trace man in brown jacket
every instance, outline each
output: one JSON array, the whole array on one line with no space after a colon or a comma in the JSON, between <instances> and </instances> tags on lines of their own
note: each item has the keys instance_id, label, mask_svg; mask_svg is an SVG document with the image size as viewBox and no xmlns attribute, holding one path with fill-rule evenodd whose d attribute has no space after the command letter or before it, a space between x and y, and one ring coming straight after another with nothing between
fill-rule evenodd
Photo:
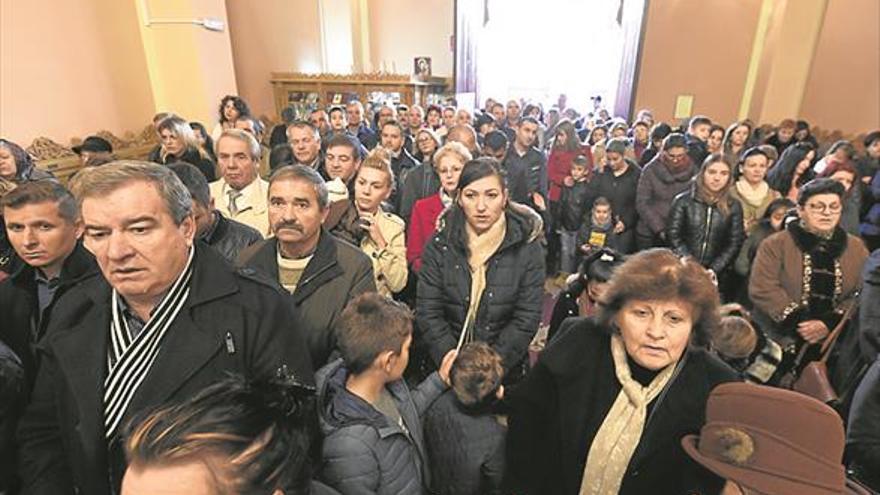
<instances>
[{"instance_id":1,"label":"man in brown jacket","mask_svg":"<svg viewBox=\"0 0 880 495\"><path fill-rule=\"evenodd\" d=\"M363 292L376 292L371 259L357 247L336 238L323 228L329 212L329 202L326 184L315 169L300 165L282 167L274 172L269 182L269 220L274 236L247 248L239 257L239 264L277 280L290 294L289 298L294 314L292 326L303 332L313 361L319 367L327 363L336 347L336 340L333 330L337 318L350 299Z\"/></svg>"}]
</instances>

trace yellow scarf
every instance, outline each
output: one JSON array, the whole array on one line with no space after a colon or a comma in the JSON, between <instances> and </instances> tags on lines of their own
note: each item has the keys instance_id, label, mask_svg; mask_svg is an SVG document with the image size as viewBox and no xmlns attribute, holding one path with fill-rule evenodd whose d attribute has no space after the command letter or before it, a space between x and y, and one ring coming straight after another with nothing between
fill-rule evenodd
<instances>
[{"instance_id":1,"label":"yellow scarf","mask_svg":"<svg viewBox=\"0 0 880 495\"><path fill-rule=\"evenodd\" d=\"M646 388L632 378L627 360L625 347L619 335L613 335L611 339L611 350L614 363L616 376L622 387L615 401L607 414L590 447L579 494L584 495L617 494L630 461L642 435L647 417L647 406L663 389L671 378L676 364L667 365Z\"/></svg>"},{"instance_id":2,"label":"yellow scarf","mask_svg":"<svg viewBox=\"0 0 880 495\"><path fill-rule=\"evenodd\" d=\"M464 344L473 340L473 327L480 301L486 285L486 264L489 259L500 248L506 233L506 218L503 212L498 221L482 234L477 234L467 222L465 226L469 252L468 262L471 273L470 301L464 324L459 338L458 349Z\"/></svg>"}]
</instances>

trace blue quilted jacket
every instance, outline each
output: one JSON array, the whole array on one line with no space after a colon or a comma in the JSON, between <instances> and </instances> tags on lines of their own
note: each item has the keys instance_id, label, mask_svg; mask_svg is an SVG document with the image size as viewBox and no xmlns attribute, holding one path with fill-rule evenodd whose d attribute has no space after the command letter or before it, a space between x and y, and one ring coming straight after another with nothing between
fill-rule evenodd
<instances>
[{"instance_id":1,"label":"blue quilted jacket","mask_svg":"<svg viewBox=\"0 0 880 495\"><path fill-rule=\"evenodd\" d=\"M423 439L421 417L435 399L445 390L445 386L436 371L417 388L411 392L403 380L386 385L401 415L405 429L394 423L368 403L345 389L345 381L348 373L341 359L330 363L317 372L316 379L318 390L319 418L321 430L324 437L320 470L320 479L344 495L374 494L381 495L416 495L426 493L430 482L429 465Z\"/></svg>"}]
</instances>

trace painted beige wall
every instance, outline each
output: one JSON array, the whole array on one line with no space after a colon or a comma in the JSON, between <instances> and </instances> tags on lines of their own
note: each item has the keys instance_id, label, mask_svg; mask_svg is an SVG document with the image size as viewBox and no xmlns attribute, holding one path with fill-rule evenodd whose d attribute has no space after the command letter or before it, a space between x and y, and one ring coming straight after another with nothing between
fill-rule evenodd
<instances>
[{"instance_id":1,"label":"painted beige wall","mask_svg":"<svg viewBox=\"0 0 880 495\"><path fill-rule=\"evenodd\" d=\"M371 58L373 70L379 70L383 61L390 73L393 66L399 74L411 74L413 70L413 59L418 56L427 56L432 58L432 72L434 76L451 77L453 73L453 53L450 49L450 37L454 31L454 2L450 0L369 0Z\"/></svg>"},{"instance_id":2,"label":"painted beige wall","mask_svg":"<svg viewBox=\"0 0 880 495\"><path fill-rule=\"evenodd\" d=\"M189 120L200 121L210 130L218 119L218 104L223 95L238 93L234 72L229 29L225 29L221 32L209 31L198 26L182 24L154 24L148 27L141 23L142 43L146 54L157 111L173 111ZM187 19L211 17L228 24L224 0L144 0L148 7L150 20L171 19ZM142 18L147 14L141 12Z\"/></svg>"},{"instance_id":3,"label":"painted beige wall","mask_svg":"<svg viewBox=\"0 0 880 495\"><path fill-rule=\"evenodd\" d=\"M24 0L0 1L0 135L26 146L36 137L45 136L66 145L72 137L81 137L105 129L121 136L126 131L140 131L153 114L153 101L144 53L141 46L134 3L120 0Z\"/></svg>"},{"instance_id":4,"label":"painted beige wall","mask_svg":"<svg viewBox=\"0 0 880 495\"><path fill-rule=\"evenodd\" d=\"M813 124L826 129L838 129L853 135L880 128L880 3L876 0L849 0L845 2L830 0L828 4L824 23L816 50L801 107L801 116Z\"/></svg>"},{"instance_id":5,"label":"painted beige wall","mask_svg":"<svg viewBox=\"0 0 880 495\"><path fill-rule=\"evenodd\" d=\"M247 100L256 115L273 115L275 111L271 85L269 81L271 72L303 72L316 73L321 71L320 22L316 0L226 0L233 54L235 59L235 74L240 94Z\"/></svg>"},{"instance_id":6,"label":"painted beige wall","mask_svg":"<svg viewBox=\"0 0 880 495\"><path fill-rule=\"evenodd\" d=\"M722 122L735 121L742 96L761 0L678 0L674 1L650 1L647 14L647 22L635 103L635 109L651 108L656 118L668 121L672 120L677 95L684 94L694 95L693 113L707 115Z\"/></svg>"},{"instance_id":7,"label":"painted beige wall","mask_svg":"<svg viewBox=\"0 0 880 495\"><path fill-rule=\"evenodd\" d=\"M821 30L828 0L798 0L798 1L778 2L774 13L771 27L772 33L764 43L761 71L767 72L763 86L755 89L762 93L760 106L752 108L749 116L761 123L777 123L785 119L799 115L805 88L810 76L810 68Z\"/></svg>"}]
</instances>

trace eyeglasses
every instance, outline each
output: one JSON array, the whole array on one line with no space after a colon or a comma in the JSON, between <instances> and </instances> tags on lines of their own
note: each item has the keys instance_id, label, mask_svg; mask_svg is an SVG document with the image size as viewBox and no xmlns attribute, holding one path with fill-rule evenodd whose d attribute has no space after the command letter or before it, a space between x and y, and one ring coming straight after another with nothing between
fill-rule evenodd
<instances>
[{"instance_id":1,"label":"eyeglasses","mask_svg":"<svg viewBox=\"0 0 880 495\"><path fill-rule=\"evenodd\" d=\"M806 208L813 213L825 213L836 214L841 212L842 208L842 204L840 203L827 204L821 203L811 203L806 205Z\"/></svg>"}]
</instances>

